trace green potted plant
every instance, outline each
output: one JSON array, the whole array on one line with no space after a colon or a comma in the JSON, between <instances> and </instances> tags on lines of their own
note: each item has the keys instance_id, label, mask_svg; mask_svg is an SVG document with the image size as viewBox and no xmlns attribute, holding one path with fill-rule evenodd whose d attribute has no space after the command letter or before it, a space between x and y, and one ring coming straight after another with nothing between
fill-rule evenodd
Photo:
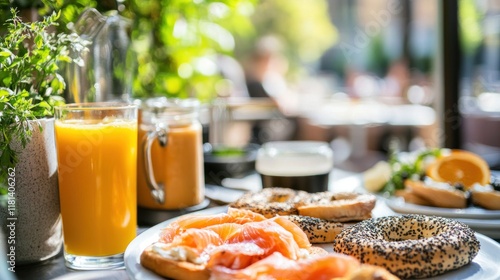
<instances>
[{"instance_id":1,"label":"green potted plant","mask_svg":"<svg viewBox=\"0 0 500 280\"><path fill-rule=\"evenodd\" d=\"M0 140L0 186L7 202L0 212L0 219L8 226L1 226L8 231L6 236L13 236L12 240L8 240L8 248L15 256L12 265L44 260L58 253L60 249L62 236L60 220L57 175L57 162L54 137L53 107L65 101L60 95L66 86L64 79L58 72L60 63L79 63L80 55L85 48L86 42L75 34L54 33L50 31L60 14L55 13L35 22L24 22L17 14L17 10L11 10L12 17L6 22L7 32L0 39Z\"/></svg>"}]
</instances>

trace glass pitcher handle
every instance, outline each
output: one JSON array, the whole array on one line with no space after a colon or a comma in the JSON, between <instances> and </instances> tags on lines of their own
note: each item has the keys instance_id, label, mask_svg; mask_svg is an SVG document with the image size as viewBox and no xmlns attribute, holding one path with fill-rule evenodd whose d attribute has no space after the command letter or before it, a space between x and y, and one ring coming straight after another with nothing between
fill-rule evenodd
<instances>
[{"instance_id":1,"label":"glass pitcher handle","mask_svg":"<svg viewBox=\"0 0 500 280\"><path fill-rule=\"evenodd\" d=\"M164 188L163 184L157 183L154 174L151 152L153 142L154 142L157 138L162 148L166 147L167 143L167 139L168 129L157 126L154 131L149 132L143 144L144 161L145 173L147 184L150 189L152 196L158 204L163 204L165 200L165 195Z\"/></svg>"}]
</instances>

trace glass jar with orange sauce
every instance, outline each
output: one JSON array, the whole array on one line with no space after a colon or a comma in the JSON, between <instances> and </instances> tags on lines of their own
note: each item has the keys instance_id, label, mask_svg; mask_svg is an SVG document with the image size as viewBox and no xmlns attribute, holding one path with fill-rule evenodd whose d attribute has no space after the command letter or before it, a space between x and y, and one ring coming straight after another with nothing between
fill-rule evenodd
<instances>
[{"instance_id":1,"label":"glass jar with orange sauce","mask_svg":"<svg viewBox=\"0 0 500 280\"><path fill-rule=\"evenodd\" d=\"M139 112L138 146L138 168L137 172L138 198L138 206L143 208L166 210L181 209L197 205L204 201L204 182L202 136L202 126L198 120L199 102L195 99L170 99L162 97L142 100Z\"/></svg>"}]
</instances>

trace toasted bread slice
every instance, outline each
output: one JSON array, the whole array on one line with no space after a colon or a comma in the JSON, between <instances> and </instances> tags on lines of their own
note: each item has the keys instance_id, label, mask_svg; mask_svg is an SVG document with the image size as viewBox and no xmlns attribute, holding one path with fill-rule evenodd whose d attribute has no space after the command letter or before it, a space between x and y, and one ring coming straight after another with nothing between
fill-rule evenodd
<instances>
[{"instance_id":1,"label":"toasted bread slice","mask_svg":"<svg viewBox=\"0 0 500 280\"><path fill-rule=\"evenodd\" d=\"M406 188L408 188L412 191L417 195L430 202L433 206L447 208L467 208L467 197L464 191L454 190L442 189L430 186L427 186L424 182L420 181L409 180L405 180L404 184Z\"/></svg>"},{"instance_id":2,"label":"toasted bread slice","mask_svg":"<svg viewBox=\"0 0 500 280\"><path fill-rule=\"evenodd\" d=\"M409 189L405 189L403 190L396 190L394 195L398 197L402 197L405 201L406 203L410 203L419 205L428 206L434 206L431 202L415 193L413 190Z\"/></svg>"},{"instance_id":3,"label":"toasted bread slice","mask_svg":"<svg viewBox=\"0 0 500 280\"><path fill-rule=\"evenodd\" d=\"M480 192L476 191L472 191L472 203L475 205L491 210L500 210L500 192L498 191L483 192L483 191Z\"/></svg>"}]
</instances>

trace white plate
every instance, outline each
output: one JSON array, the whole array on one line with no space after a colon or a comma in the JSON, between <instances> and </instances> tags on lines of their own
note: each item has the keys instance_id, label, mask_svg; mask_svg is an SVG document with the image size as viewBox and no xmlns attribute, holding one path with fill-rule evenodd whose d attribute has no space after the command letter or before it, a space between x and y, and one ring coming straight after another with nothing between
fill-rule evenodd
<instances>
[{"instance_id":1,"label":"white plate","mask_svg":"<svg viewBox=\"0 0 500 280\"><path fill-rule=\"evenodd\" d=\"M482 220L476 219L478 220L470 219L462 219L456 218L456 220L460 221L468 225L474 230L491 238L497 239L500 240L500 219L490 220Z\"/></svg>"},{"instance_id":2,"label":"white plate","mask_svg":"<svg viewBox=\"0 0 500 280\"><path fill-rule=\"evenodd\" d=\"M481 249L478 254L470 264L459 269L437 277L429 278L435 280L454 279L473 280L471 279L494 280L500 279L500 271L496 262L497 256L500 255L500 245L491 239L477 232L476 235L481 244ZM162 280L164 279L145 268L140 265L140 256L143 250L149 245L158 240L159 236L160 230L178 218L175 218L161 223L147 230L135 238L129 245L125 253L125 264L126 270L130 278L136 280ZM225 206L207 209L197 212L197 214L210 215L224 212L228 208ZM330 251L334 250L331 244L323 244L322 247Z\"/></svg>"},{"instance_id":3,"label":"white plate","mask_svg":"<svg viewBox=\"0 0 500 280\"><path fill-rule=\"evenodd\" d=\"M402 208L411 204L406 204L402 201L393 201L396 199L387 199L379 197L378 202L384 202L382 203L378 203L372 213L374 217L378 217L382 216L402 214L410 214L414 213L419 214L430 214L435 215L434 212L430 213L418 211L414 212L412 207L406 208ZM475 231L482 234L495 239L500 239L500 219L483 219L461 218L451 218L460 221L468 225Z\"/></svg>"},{"instance_id":4,"label":"white plate","mask_svg":"<svg viewBox=\"0 0 500 280\"><path fill-rule=\"evenodd\" d=\"M455 209L435 207L425 206L418 205L410 203L405 203L404 200L397 198L390 198L385 200L386 204L394 211L399 213L410 214L414 214L435 215L443 217L455 218L474 219L500 219L500 210L488 210L472 206L462 209Z\"/></svg>"},{"instance_id":5,"label":"white plate","mask_svg":"<svg viewBox=\"0 0 500 280\"><path fill-rule=\"evenodd\" d=\"M483 220L477 219L465 219L457 218L456 220L460 221L472 227L476 228L485 229L489 229L493 230L495 229L500 231L500 219Z\"/></svg>"}]
</instances>

